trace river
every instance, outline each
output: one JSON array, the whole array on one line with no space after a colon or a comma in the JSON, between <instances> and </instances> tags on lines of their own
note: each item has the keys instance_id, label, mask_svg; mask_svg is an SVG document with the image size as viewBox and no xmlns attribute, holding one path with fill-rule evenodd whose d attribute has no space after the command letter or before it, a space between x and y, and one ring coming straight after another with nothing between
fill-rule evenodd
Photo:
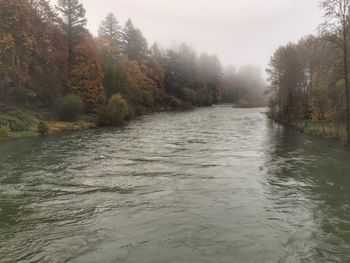
<instances>
[{"instance_id":1,"label":"river","mask_svg":"<svg viewBox=\"0 0 350 263\"><path fill-rule=\"evenodd\" d=\"M295 262L350 262L350 151L335 141L305 135L273 124L262 113L265 109L235 109L228 107L208 107L185 112L168 112L144 116L121 128L89 130L85 132L44 137L0 141L0 262L80 262L170 263Z\"/></svg>"}]
</instances>

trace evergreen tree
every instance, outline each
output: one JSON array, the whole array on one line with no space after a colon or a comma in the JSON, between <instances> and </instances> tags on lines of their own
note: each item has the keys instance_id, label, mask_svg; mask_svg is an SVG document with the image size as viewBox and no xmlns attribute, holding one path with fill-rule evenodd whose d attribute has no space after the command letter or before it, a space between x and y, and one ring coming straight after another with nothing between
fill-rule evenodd
<instances>
[{"instance_id":1,"label":"evergreen tree","mask_svg":"<svg viewBox=\"0 0 350 263\"><path fill-rule=\"evenodd\" d=\"M99 35L99 37L101 37L109 39L113 41L117 44L120 45L121 41L121 28L115 16L111 13L109 13L107 17L105 19L101 24L98 31Z\"/></svg>"},{"instance_id":2,"label":"evergreen tree","mask_svg":"<svg viewBox=\"0 0 350 263\"><path fill-rule=\"evenodd\" d=\"M122 51L127 55L129 59L134 60L142 64L143 63L145 62L148 56L148 46L147 42L142 33L139 29L135 28L131 20L129 19L126 24L123 30L122 43Z\"/></svg>"},{"instance_id":3,"label":"evergreen tree","mask_svg":"<svg viewBox=\"0 0 350 263\"><path fill-rule=\"evenodd\" d=\"M30 66L29 70L33 80L33 84L31 88L33 97L37 99L40 103L50 104L62 91L67 79L67 63L66 59L67 49L67 44L63 33L59 26L60 24L60 20L57 13L55 13L48 0L31 0L30 4L34 14L33 24L34 26L34 31L33 35L36 41L36 46L33 52L33 62Z\"/></svg>"},{"instance_id":4,"label":"evergreen tree","mask_svg":"<svg viewBox=\"0 0 350 263\"><path fill-rule=\"evenodd\" d=\"M58 0L57 7L56 5L57 10L61 13L63 17L63 21L62 26L67 38L68 48L68 60L69 72L72 70L74 61L74 45L79 44L79 36L83 30L86 25L87 21L86 16L85 18L86 11L81 3L79 3L79 0Z\"/></svg>"}]
</instances>

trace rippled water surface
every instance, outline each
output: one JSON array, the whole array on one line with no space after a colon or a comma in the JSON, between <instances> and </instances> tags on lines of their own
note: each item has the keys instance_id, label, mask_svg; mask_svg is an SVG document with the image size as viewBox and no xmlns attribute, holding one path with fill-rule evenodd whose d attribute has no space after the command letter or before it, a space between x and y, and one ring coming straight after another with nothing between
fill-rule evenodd
<instances>
[{"instance_id":1,"label":"rippled water surface","mask_svg":"<svg viewBox=\"0 0 350 263\"><path fill-rule=\"evenodd\" d=\"M0 142L0 262L83 262L169 263L272 262L350 262L350 151L336 142L311 137L279 128L266 119L261 109L238 110L227 107L214 107L185 112L162 113L143 117L120 129L105 129L50 137L22 139Z\"/></svg>"}]
</instances>

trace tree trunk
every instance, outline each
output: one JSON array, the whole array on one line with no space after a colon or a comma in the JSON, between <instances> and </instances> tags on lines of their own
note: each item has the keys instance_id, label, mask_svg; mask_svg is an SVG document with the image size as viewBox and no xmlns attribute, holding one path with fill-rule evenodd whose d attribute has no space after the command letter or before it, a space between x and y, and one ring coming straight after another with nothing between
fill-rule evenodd
<instances>
[{"instance_id":1,"label":"tree trunk","mask_svg":"<svg viewBox=\"0 0 350 263\"><path fill-rule=\"evenodd\" d=\"M350 144L350 112L349 87L348 68L348 48L347 41L346 28L344 31L344 53L343 51L344 57L344 69L345 87L345 91L346 97L345 95L346 103L346 123L347 143Z\"/></svg>"}]
</instances>

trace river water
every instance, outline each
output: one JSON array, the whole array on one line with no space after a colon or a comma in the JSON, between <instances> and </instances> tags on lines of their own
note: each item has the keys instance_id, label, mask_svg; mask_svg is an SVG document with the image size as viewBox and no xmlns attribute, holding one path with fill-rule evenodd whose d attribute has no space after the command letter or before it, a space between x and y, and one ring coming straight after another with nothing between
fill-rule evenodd
<instances>
[{"instance_id":1,"label":"river water","mask_svg":"<svg viewBox=\"0 0 350 263\"><path fill-rule=\"evenodd\" d=\"M228 107L213 107L184 112L170 112L145 116L121 128L93 130L85 132L56 136L0 141L0 262L92 262L159 263L306 262L350 262L350 151L335 141L312 137L279 127L268 120L262 113L265 109L235 109Z\"/></svg>"}]
</instances>

